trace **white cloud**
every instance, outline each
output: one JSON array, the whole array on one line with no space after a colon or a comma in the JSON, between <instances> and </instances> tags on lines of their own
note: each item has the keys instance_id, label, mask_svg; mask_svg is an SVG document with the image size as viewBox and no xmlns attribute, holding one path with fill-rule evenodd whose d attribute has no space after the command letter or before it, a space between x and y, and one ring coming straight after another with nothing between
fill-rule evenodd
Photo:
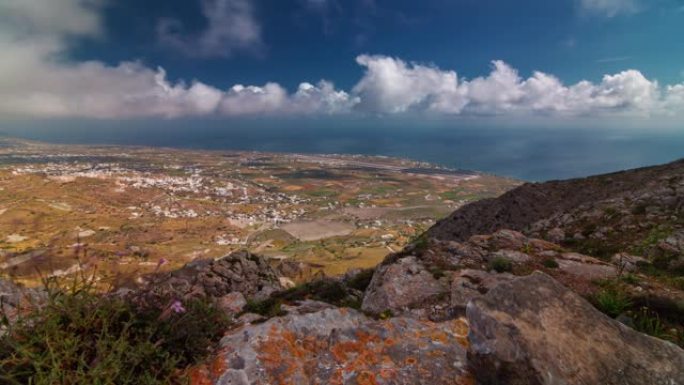
<instances>
[{"instance_id":1,"label":"white cloud","mask_svg":"<svg viewBox=\"0 0 684 385\"><path fill-rule=\"evenodd\" d=\"M323 114L346 112L355 102L346 92L335 90L331 82L322 82L315 86L304 83L296 93L290 95L279 85L271 82L262 87L250 86L237 86L225 91L195 80L189 84L169 81L163 68L152 70L137 62L124 62L114 67L97 61L71 62L64 58L72 38L98 37L101 33L100 11L104 3L99 0L4 0L0 6L0 52L4 53L0 65L0 115L7 117L82 117L109 118L146 117L173 117L221 114L229 116L256 114ZM225 33L212 28L202 38L207 47L221 40ZM227 6L225 1L217 1L212 5L219 8L218 15ZM251 41L250 34L246 33L242 41Z\"/></svg>"},{"instance_id":2,"label":"white cloud","mask_svg":"<svg viewBox=\"0 0 684 385\"><path fill-rule=\"evenodd\" d=\"M163 19L158 22L157 31L161 43L190 56L209 57L229 57L237 51L258 51L262 46L261 27L254 17L252 5L249 0L201 0L202 15L208 20L206 29L196 34L189 34L184 31L184 25L177 19Z\"/></svg>"},{"instance_id":3,"label":"white cloud","mask_svg":"<svg viewBox=\"0 0 684 385\"><path fill-rule=\"evenodd\" d=\"M357 63L367 68L366 73L353 89L354 94L358 95L362 101L358 108L368 111L383 113L395 113L404 112L414 109L424 109L440 111L459 112L461 108L457 74L451 71L442 71L435 67L415 64L408 64L401 60L384 56L376 56L362 55L356 58Z\"/></svg>"},{"instance_id":4,"label":"white cloud","mask_svg":"<svg viewBox=\"0 0 684 385\"><path fill-rule=\"evenodd\" d=\"M151 69L138 62L124 62L114 67L97 61L75 62L68 60L69 43L76 38L97 38L103 34L100 17L105 0L0 0L0 51L3 55L0 65L0 117L90 117L101 118L206 116L370 114L381 115L419 114L445 116L472 116L487 115L510 116L588 116L598 118L629 116L684 116L684 83L663 86L634 69L604 76L599 82L582 81L566 86L555 76L537 71L527 78L522 77L517 70L502 61L493 61L488 75L466 80L452 70L444 70L432 65L409 63L399 59L380 55L360 55L356 60L366 71L350 92L337 89L327 80L315 84L304 82L292 93L272 81L262 86L236 85L226 90L194 80L188 83L169 80L163 68ZM45 17L54 10L55 18Z\"/></svg>"},{"instance_id":5,"label":"white cloud","mask_svg":"<svg viewBox=\"0 0 684 385\"><path fill-rule=\"evenodd\" d=\"M620 14L627 14L637 12L640 8L639 0L580 0L580 4L583 9L591 13L604 15L610 17Z\"/></svg>"},{"instance_id":6,"label":"white cloud","mask_svg":"<svg viewBox=\"0 0 684 385\"><path fill-rule=\"evenodd\" d=\"M455 71L445 71L435 67L407 63L399 59L382 56L372 56L362 55L356 60L366 68L366 72L353 91L361 97L359 107L367 111L383 114L399 113L408 111L460 115L551 115L574 116L586 115L597 116L642 116L677 113L684 109L684 105L679 98L684 85L669 86L663 91L657 81L649 80L636 70L628 70L612 75L605 75L600 83L595 84L588 81L583 81L566 87L557 77L541 72L534 72L532 76L526 79L521 78L516 70L502 61L493 61L490 75L469 80L459 79Z\"/></svg>"}]
</instances>

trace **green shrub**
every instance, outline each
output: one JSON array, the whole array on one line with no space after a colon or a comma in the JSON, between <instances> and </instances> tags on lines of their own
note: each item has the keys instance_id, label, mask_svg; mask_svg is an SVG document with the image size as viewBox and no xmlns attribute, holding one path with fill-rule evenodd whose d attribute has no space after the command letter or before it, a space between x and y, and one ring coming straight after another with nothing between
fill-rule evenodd
<instances>
[{"instance_id":1,"label":"green shrub","mask_svg":"<svg viewBox=\"0 0 684 385\"><path fill-rule=\"evenodd\" d=\"M351 278L346 284L351 288L362 291L365 291L370 284L372 278L375 271L374 269L363 269L363 270Z\"/></svg>"},{"instance_id":2,"label":"green shrub","mask_svg":"<svg viewBox=\"0 0 684 385\"><path fill-rule=\"evenodd\" d=\"M272 297L260 301L248 300L246 305L244 309L244 312L255 313L269 318L284 315L285 313L281 308L282 300Z\"/></svg>"},{"instance_id":3,"label":"green shrub","mask_svg":"<svg viewBox=\"0 0 684 385\"><path fill-rule=\"evenodd\" d=\"M548 268L558 268L559 266L556 260L551 258L550 258L542 261L542 265Z\"/></svg>"},{"instance_id":4,"label":"green shrub","mask_svg":"<svg viewBox=\"0 0 684 385\"><path fill-rule=\"evenodd\" d=\"M494 259L489 262L489 270L494 270L499 273L512 271L513 266L511 261L505 258L501 257L495 257Z\"/></svg>"},{"instance_id":5,"label":"green shrub","mask_svg":"<svg viewBox=\"0 0 684 385\"><path fill-rule=\"evenodd\" d=\"M621 275L619 279L623 282L631 285L635 285L639 283L639 279L638 276L632 273L629 273Z\"/></svg>"},{"instance_id":6,"label":"green shrub","mask_svg":"<svg viewBox=\"0 0 684 385\"><path fill-rule=\"evenodd\" d=\"M208 348L220 338L230 324L224 313L204 301L196 300L183 303L171 300L165 309L143 309L121 298L96 294L88 285L65 289L52 287L47 290L49 294L47 304L8 327L7 333L0 338L0 384L30 384L34 385L63 384L83 385L90 384L175 384L184 383L181 373L184 368L197 362L209 353Z\"/></svg>"},{"instance_id":7,"label":"green shrub","mask_svg":"<svg viewBox=\"0 0 684 385\"><path fill-rule=\"evenodd\" d=\"M669 339L664 326L660 319L659 315L656 312L652 311L646 307L643 307L633 314L634 328L638 331L662 339Z\"/></svg>"},{"instance_id":8,"label":"green shrub","mask_svg":"<svg viewBox=\"0 0 684 385\"><path fill-rule=\"evenodd\" d=\"M607 287L598 292L594 297L594 304L600 311L614 318L626 311L632 304L630 299L618 285L613 287Z\"/></svg>"}]
</instances>

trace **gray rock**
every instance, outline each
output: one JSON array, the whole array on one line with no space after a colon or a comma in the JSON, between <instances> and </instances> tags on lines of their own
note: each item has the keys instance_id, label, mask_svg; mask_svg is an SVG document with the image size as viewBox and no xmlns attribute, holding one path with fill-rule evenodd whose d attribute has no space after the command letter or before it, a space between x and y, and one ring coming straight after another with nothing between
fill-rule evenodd
<instances>
[{"instance_id":1,"label":"gray rock","mask_svg":"<svg viewBox=\"0 0 684 385\"><path fill-rule=\"evenodd\" d=\"M218 385L247 385L286 384L291 385L326 384L391 384L395 385L410 384L440 385L465 383L471 379L466 365L465 340L468 325L462 320L454 320L438 324L400 317L382 321L373 320L356 311L348 309L329 309L307 314L293 314L272 319L262 324L245 326L230 332L220 342L220 353L211 367L216 369L204 373L206 382Z\"/></svg>"},{"instance_id":2,"label":"gray rock","mask_svg":"<svg viewBox=\"0 0 684 385\"><path fill-rule=\"evenodd\" d=\"M527 242L527 237L521 233L517 231L507 229L503 229L497 231L492 234L489 240L489 244L490 248L494 250L505 249L518 250L523 248Z\"/></svg>"},{"instance_id":3,"label":"gray rock","mask_svg":"<svg viewBox=\"0 0 684 385\"><path fill-rule=\"evenodd\" d=\"M610 278L616 276L618 272L616 267L595 258L576 253L563 253L555 259L559 266L558 269L568 274L574 275L581 278L589 280Z\"/></svg>"},{"instance_id":4,"label":"gray rock","mask_svg":"<svg viewBox=\"0 0 684 385\"><path fill-rule=\"evenodd\" d=\"M623 271L630 272L636 271L639 265L647 265L651 263L647 259L637 256L626 253L617 253L611 258L611 262L617 266L619 270Z\"/></svg>"},{"instance_id":5,"label":"gray rock","mask_svg":"<svg viewBox=\"0 0 684 385\"><path fill-rule=\"evenodd\" d=\"M135 301L152 306L164 306L170 297L179 299L204 297L216 300L232 292L241 292L247 299L260 300L265 299L271 294L282 289L278 276L264 258L245 251L239 251L217 260L200 260L192 262L180 269L169 273L159 274L151 277L147 284L133 295Z\"/></svg>"},{"instance_id":6,"label":"gray rock","mask_svg":"<svg viewBox=\"0 0 684 385\"><path fill-rule=\"evenodd\" d=\"M547 232L546 237L549 241L556 243L560 243L564 240L566 236L564 230L558 227L555 227Z\"/></svg>"},{"instance_id":7,"label":"gray rock","mask_svg":"<svg viewBox=\"0 0 684 385\"><path fill-rule=\"evenodd\" d=\"M467 316L470 326L468 359L479 384L538 385L643 385L647 384L660 385L684 384L684 351L671 343L641 334L602 314L586 301L543 273L536 272L531 275L500 284L491 290L482 298L471 301L467 307Z\"/></svg>"},{"instance_id":8,"label":"gray rock","mask_svg":"<svg viewBox=\"0 0 684 385\"><path fill-rule=\"evenodd\" d=\"M229 314L237 314L241 312L247 304L247 302L243 294L239 292L232 292L220 298L217 301L217 307L222 310Z\"/></svg>"},{"instance_id":9,"label":"gray rock","mask_svg":"<svg viewBox=\"0 0 684 385\"><path fill-rule=\"evenodd\" d=\"M523 253L519 251L511 250L499 250L490 254L486 258L487 261L491 261L495 259L499 259L499 258L507 260L517 264L522 264L528 262L532 259L528 254Z\"/></svg>"},{"instance_id":10,"label":"gray rock","mask_svg":"<svg viewBox=\"0 0 684 385\"><path fill-rule=\"evenodd\" d=\"M476 298L479 298L488 292L488 291L502 282L508 281L514 278L513 274L505 273L490 273L480 270L466 269L458 272L451 284L450 306L460 312L464 312L468 302Z\"/></svg>"},{"instance_id":11,"label":"gray rock","mask_svg":"<svg viewBox=\"0 0 684 385\"><path fill-rule=\"evenodd\" d=\"M449 292L449 283L436 279L434 275L426 269L423 263L414 256L407 256L387 265L380 265L376 270L363 298L362 307L363 311L375 314L379 314L389 310L396 315L415 307L422 307L426 302Z\"/></svg>"}]
</instances>

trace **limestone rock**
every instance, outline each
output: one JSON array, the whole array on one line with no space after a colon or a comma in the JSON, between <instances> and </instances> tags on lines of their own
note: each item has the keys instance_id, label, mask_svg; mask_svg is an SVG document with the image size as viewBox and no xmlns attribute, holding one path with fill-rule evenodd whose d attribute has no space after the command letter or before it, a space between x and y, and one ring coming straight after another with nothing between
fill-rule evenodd
<instances>
[{"instance_id":1,"label":"limestone rock","mask_svg":"<svg viewBox=\"0 0 684 385\"><path fill-rule=\"evenodd\" d=\"M562 253L556 260L559 266L558 269L564 272L587 280L611 278L616 276L618 272L616 267L595 258L576 253Z\"/></svg>"},{"instance_id":2,"label":"limestone rock","mask_svg":"<svg viewBox=\"0 0 684 385\"><path fill-rule=\"evenodd\" d=\"M641 334L602 314L583 299L543 273L536 272L531 275L500 284L491 290L482 298L471 301L467 307L467 316L470 326L468 359L479 384L538 385L645 385L671 385L684 383L684 351L671 343Z\"/></svg>"},{"instance_id":3,"label":"limestone rock","mask_svg":"<svg viewBox=\"0 0 684 385\"><path fill-rule=\"evenodd\" d=\"M221 341L220 354L203 374L205 383L220 385L255 385L364 384L410 385L473 384L466 365L465 338L467 327L463 320L453 320L439 324L398 317L383 321L375 321L354 310L346 309L328 309L308 314L293 314L272 319L262 324L245 326L229 333Z\"/></svg>"},{"instance_id":4,"label":"limestone rock","mask_svg":"<svg viewBox=\"0 0 684 385\"><path fill-rule=\"evenodd\" d=\"M450 303L451 307L461 312L465 312L465 309L468 302L476 298L479 298L485 294L491 289L500 283L508 281L514 278L513 274L505 273L498 274L496 273L490 273L480 270L466 269L458 272L451 284L451 290Z\"/></svg>"},{"instance_id":5,"label":"limestone rock","mask_svg":"<svg viewBox=\"0 0 684 385\"><path fill-rule=\"evenodd\" d=\"M231 292L217 300L217 307L227 313L232 314L237 314L241 312L247 304L247 302L243 294L239 292Z\"/></svg>"},{"instance_id":6,"label":"limestone rock","mask_svg":"<svg viewBox=\"0 0 684 385\"><path fill-rule=\"evenodd\" d=\"M430 300L449 292L449 284L436 278L433 273L427 270L423 263L414 256L408 256L400 259L393 263L379 266L376 270L370 284L365 293L362 304L362 311L378 314L389 310L396 315L412 308L421 306Z\"/></svg>"},{"instance_id":7,"label":"limestone rock","mask_svg":"<svg viewBox=\"0 0 684 385\"><path fill-rule=\"evenodd\" d=\"M636 271L639 265L645 265L650 264L648 260L644 258L626 253L617 253L611 258L611 262L617 266L619 270L630 272Z\"/></svg>"},{"instance_id":8,"label":"limestone rock","mask_svg":"<svg viewBox=\"0 0 684 385\"><path fill-rule=\"evenodd\" d=\"M245 251L239 251L217 260L200 260L192 262L180 269L169 273L159 274L151 278L145 287L137 291L134 295L136 301L149 305L156 306L163 305L170 298L182 299L203 297L216 300L232 292L240 292L245 298L257 300L265 299L272 293L282 289L278 276L264 258Z\"/></svg>"}]
</instances>

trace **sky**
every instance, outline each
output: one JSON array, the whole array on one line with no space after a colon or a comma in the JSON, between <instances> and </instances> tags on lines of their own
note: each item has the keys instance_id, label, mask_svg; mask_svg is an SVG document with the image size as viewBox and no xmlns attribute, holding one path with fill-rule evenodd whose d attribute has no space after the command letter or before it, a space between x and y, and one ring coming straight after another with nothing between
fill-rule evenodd
<instances>
[{"instance_id":1,"label":"sky","mask_svg":"<svg viewBox=\"0 0 684 385\"><path fill-rule=\"evenodd\" d=\"M355 119L365 121L401 119L524 124L530 121L564 124L579 122L603 126L626 124L646 127L680 125L684 118L684 0L410 0L0 0L0 121L62 119L144 119L162 125L168 120L192 118L230 121L237 119Z\"/></svg>"}]
</instances>

